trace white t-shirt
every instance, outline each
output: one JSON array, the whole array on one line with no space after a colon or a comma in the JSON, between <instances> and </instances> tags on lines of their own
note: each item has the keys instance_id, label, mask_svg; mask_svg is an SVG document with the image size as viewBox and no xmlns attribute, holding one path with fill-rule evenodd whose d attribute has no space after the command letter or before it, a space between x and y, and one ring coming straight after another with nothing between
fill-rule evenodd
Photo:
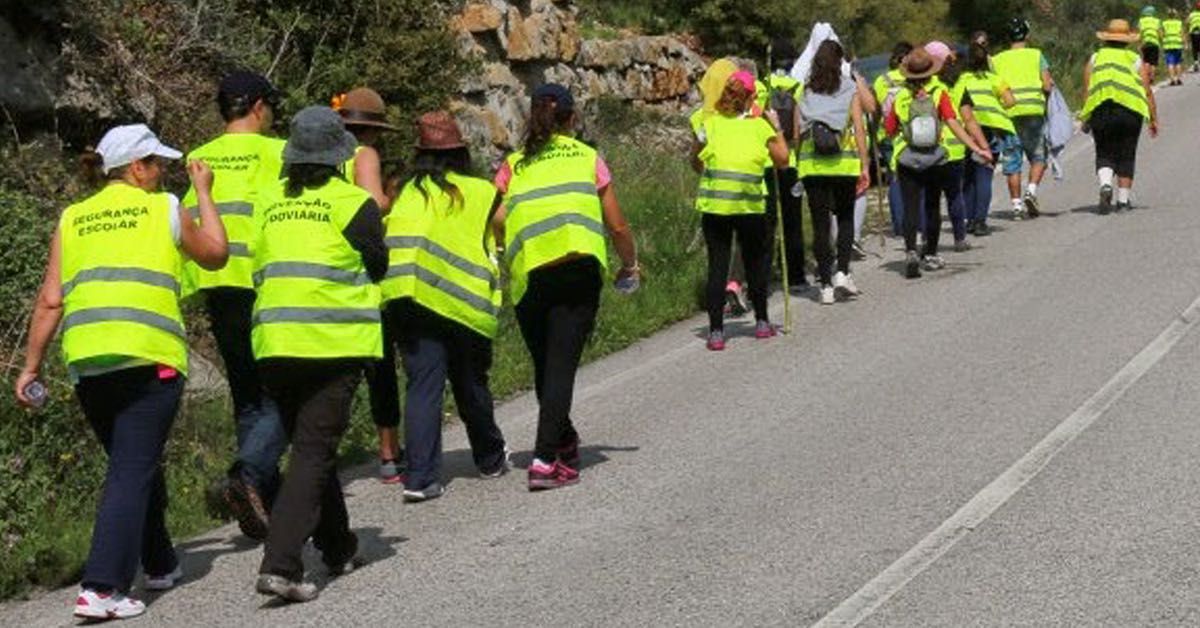
<instances>
[{"instance_id":1,"label":"white t-shirt","mask_svg":"<svg viewBox=\"0 0 1200 628\"><path fill-rule=\"evenodd\" d=\"M177 247L181 244L181 236L180 199L173 194L168 193L169 209L169 227L173 240Z\"/></svg>"},{"instance_id":2,"label":"white t-shirt","mask_svg":"<svg viewBox=\"0 0 1200 628\"><path fill-rule=\"evenodd\" d=\"M1137 57L1132 66L1134 73L1140 77L1143 63L1140 57ZM1090 59L1088 64L1089 70L1094 69L1095 66L1096 54L1093 54Z\"/></svg>"}]
</instances>

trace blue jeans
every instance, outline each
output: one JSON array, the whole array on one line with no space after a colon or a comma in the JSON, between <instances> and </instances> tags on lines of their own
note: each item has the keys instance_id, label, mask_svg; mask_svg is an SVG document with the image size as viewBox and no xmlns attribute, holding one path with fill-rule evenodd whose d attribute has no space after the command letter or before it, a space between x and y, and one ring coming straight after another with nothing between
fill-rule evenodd
<instances>
[{"instance_id":1,"label":"blue jeans","mask_svg":"<svg viewBox=\"0 0 1200 628\"><path fill-rule=\"evenodd\" d=\"M178 563L166 525L167 492L163 474L162 457L169 432L177 412L184 387L184 378L178 375L161 380L156 366L140 366L82 378L76 386L76 393L88 421L108 456L109 462L95 521L90 552L83 571L82 586L99 591L129 591L139 564L148 575L165 575L173 571Z\"/></svg>"},{"instance_id":2,"label":"blue jeans","mask_svg":"<svg viewBox=\"0 0 1200 628\"><path fill-rule=\"evenodd\" d=\"M994 168L990 165L980 164L969 158L965 163L966 169L964 177L963 194L967 220L972 221L985 222L988 218L991 201L994 175Z\"/></svg>"}]
</instances>

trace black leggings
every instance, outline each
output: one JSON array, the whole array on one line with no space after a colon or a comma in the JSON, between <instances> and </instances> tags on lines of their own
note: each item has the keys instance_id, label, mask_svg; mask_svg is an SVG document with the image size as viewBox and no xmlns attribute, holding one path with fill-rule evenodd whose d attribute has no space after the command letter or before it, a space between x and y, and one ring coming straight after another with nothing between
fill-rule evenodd
<instances>
[{"instance_id":1,"label":"black leggings","mask_svg":"<svg viewBox=\"0 0 1200 628\"><path fill-rule=\"evenodd\" d=\"M722 330L725 301L725 290L731 259L731 250L735 231L745 264L750 296L757 320L767 321L767 269L763 267L767 259L764 253L764 246L770 246L766 241L766 222L764 214L724 215L704 213L702 217L702 227L708 254L708 275L706 289L706 298L711 330Z\"/></svg>"},{"instance_id":2,"label":"black leggings","mask_svg":"<svg viewBox=\"0 0 1200 628\"><path fill-rule=\"evenodd\" d=\"M1131 110L1112 101L1108 101L1098 106L1094 111L1089 121L1094 139L1096 151L1096 170L1106 167L1112 168L1118 177L1133 178L1135 170L1137 150L1143 122L1142 117Z\"/></svg>"},{"instance_id":3,"label":"black leggings","mask_svg":"<svg viewBox=\"0 0 1200 628\"><path fill-rule=\"evenodd\" d=\"M854 209L858 177L851 176L808 176L803 179L812 218L813 234L813 247L819 281L824 284L831 283L833 271L833 248L831 244L831 217L837 217L836 261L838 272L849 273L854 235Z\"/></svg>"},{"instance_id":4,"label":"black leggings","mask_svg":"<svg viewBox=\"0 0 1200 628\"><path fill-rule=\"evenodd\" d=\"M779 209L783 214L783 237L787 260L787 276L789 284L793 286L807 284L802 216L802 198L791 193L798 180L797 168L776 169L767 169L765 178L768 193L765 218L767 226L765 240L768 244L763 248L766 272L771 273L773 266L773 261L778 252L778 247L774 245ZM776 175L784 195L780 196L781 208L777 206L775 185Z\"/></svg>"},{"instance_id":5,"label":"black leggings","mask_svg":"<svg viewBox=\"0 0 1200 628\"><path fill-rule=\"evenodd\" d=\"M944 164L922 171L918 171L900 166L898 171L904 206L904 237L907 251L916 251L918 227L922 210L925 217L925 248L921 255L937 255L941 226L941 198L944 193L949 198L956 194L954 186L958 185L957 195L961 195L961 183L950 164Z\"/></svg>"}]
</instances>

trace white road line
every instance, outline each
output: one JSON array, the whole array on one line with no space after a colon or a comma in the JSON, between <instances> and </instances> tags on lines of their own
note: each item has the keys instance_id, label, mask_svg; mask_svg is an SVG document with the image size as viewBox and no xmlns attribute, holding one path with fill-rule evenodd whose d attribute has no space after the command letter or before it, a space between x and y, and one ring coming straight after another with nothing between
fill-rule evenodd
<instances>
[{"instance_id":1,"label":"white road line","mask_svg":"<svg viewBox=\"0 0 1200 628\"><path fill-rule=\"evenodd\" d=\"M856 626L865 620L916 577L927 569L964 537L979 526L1045 468L1053 458L1096 421L1179 342L1200 320L1200 295L1185 311L1094 394L1020 459L983 489L936 529L814 625L818 627Z\"/></svg>"}]
</instances>

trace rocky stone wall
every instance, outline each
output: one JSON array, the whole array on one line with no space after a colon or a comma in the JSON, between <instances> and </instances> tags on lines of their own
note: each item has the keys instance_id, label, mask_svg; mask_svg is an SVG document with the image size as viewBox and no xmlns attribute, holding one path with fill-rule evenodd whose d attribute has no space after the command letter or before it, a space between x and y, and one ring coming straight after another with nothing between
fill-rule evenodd
<instances>
[{"instance_id":1,"label":"rocky stone wall","mask_svg":"<svg viewBox=\"0 0 1200 628\"><path fill-rule=\"evenodd\" d=\"M569 86L585 114L598 97L613 97L633 103L682 111L699 101L694 86L706 67L704 59L681 40L668 36L628 36L612 39L585 39L581 35L576 8L570 0L528 0L522 3L499 0L468 0L461 13L451 19L463 51L481 62L482 71L462 83L461 97L452 108L474 147L494 157L521 144L531 91L542 83L557 82Z\"/></svg>"}]
</instances>

